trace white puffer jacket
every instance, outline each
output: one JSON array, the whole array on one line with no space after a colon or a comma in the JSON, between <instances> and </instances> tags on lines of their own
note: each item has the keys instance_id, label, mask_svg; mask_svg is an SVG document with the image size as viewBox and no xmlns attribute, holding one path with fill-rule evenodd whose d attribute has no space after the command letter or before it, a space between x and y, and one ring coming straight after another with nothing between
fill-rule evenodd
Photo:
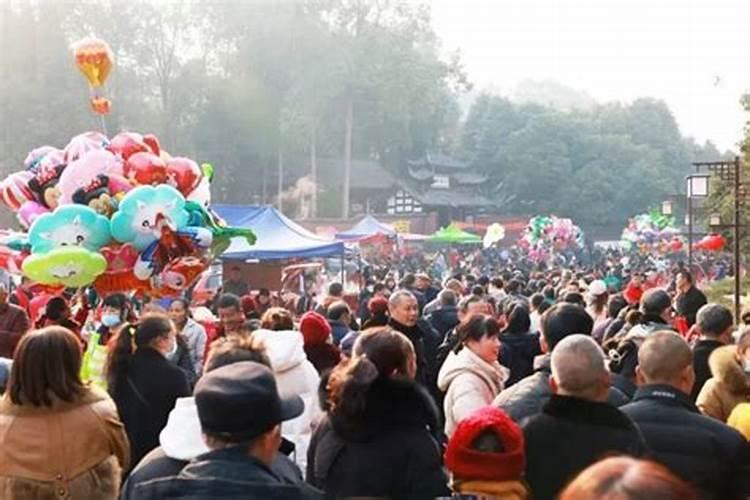
<instances>
[{"instance_id":1,"label":"white puffer jacket","mask_svg":"<svg viewBox=\"0 0 750 500\"><path fill-rule=\"evenodd\" d=\"M498 362L488 363L468 348L464 347L457 353L451 352L446 359L438 375L438 388L445 393L444 403L445 419L445 434L450 438L458 423L477 409L490 404L503 388L505 382L509 376L509 370Z\"/></svg>"},{"instance_id":2,"label":"white puffer jacket","mask_svg":"<svg viewBox=\"0 0 750 500\"><path fill-rule=\"evenodd\" d=\"M253 336L263 342L273 370L281 397L288 397L294 395L301 397L305 406L304 412L298 418L282 423L282 435L295 444L294 460L304 471L306 466L307 451L312 434L312 427L322 412L319 406L317 392L320 380L318 372L307 358L303 348L303 335L297 331L281 331L259 330L254 332Z\"/></svg>"}]
</instances>

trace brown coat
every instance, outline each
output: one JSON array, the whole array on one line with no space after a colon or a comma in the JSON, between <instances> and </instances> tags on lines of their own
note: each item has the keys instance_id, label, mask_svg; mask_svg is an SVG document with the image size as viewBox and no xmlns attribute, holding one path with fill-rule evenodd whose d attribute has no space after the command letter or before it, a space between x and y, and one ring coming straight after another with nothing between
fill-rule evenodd
<instances>
[{"instance_id":1,"label":"brown coat","mask_svg":"<svg viewBox=\"0 0 750 500\"><path fill-rule=\"evenodd\" d=\"M736 346L730 345L714 349L709 358L709 366L713 377L705 383L698 396L696 403L702 413L722 421L726 422L735 406L740 403L750 401L750 376L746 375L736 356Z\"/></svg>"},{"instance_id":2,"label":"brown coat","mask_svg":"<svg viewBox=\"0 0 750 500\"><path fill-rule=\"evenodd\" d=\"M91 500L117 499L122 471L128 463L129 446L123 426L118 417L114 403L105 393L97 389L89 389L79 401L72 403L57 401L52 408L13 404L7 394L0 401L0 498L9 500L32 498L38 500L52 499Z\"/></svg>"}]
</instances>

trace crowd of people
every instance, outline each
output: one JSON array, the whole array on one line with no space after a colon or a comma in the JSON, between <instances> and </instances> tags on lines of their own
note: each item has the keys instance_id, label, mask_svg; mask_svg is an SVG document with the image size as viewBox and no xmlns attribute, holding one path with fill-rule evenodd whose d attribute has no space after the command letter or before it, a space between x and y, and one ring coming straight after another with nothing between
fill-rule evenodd
<instances>
[{"instance_id":1,"label":"crowd of people","mask_svg":"<svg viewBox=\"0 0 750 500\"><path fill-rule=\"evenodd\" d=\"M306 296L281 308L266 289L254 293L239 275L228 276L223 292L210 304L217 322L195 317L189 299L149 301L117 293L100 299L80 291L51 298L41 311L30 311L22 287L12 294L0 283L0 417L0 497L98 499L216 498L573 499L737 499L750 497L750 328L722 305L708 302L688 270L678 265L659 282L645 269L620 265L525 266L463 258L447 259L436 280L433 267L396 274L369 269L356 307L346 301L341 283L330 283L324 294ZM83 377L93 347L106 353L97 385Z\"/></svg>"}]
</instances>

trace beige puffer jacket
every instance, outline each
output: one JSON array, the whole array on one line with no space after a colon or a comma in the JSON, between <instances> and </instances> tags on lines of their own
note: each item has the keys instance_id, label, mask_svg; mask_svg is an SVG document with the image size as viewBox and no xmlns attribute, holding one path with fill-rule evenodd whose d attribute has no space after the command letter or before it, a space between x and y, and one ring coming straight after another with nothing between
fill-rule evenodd
<instances>
[{"instance_id":1,"label":"beige puffer jacket","mask_svg":"<svg viewBox=\"0 0 750 500\"><path fill-rule=\"evenodd\" d=\"M696 403L702 413L722 421L726 422L735 406L741 403L750 401L750 376L745 373L736 356L736 345L727 345L714 350L709 357L709 366L713 377L705 383L698 396Z\"/></svg>"},{"instance_id":2,"label":"beige puffer jacket","mask_svg":"<svg viewBox=\"0 0 750 500\"><path fill-rule=\"evenodd\" d=\"M445 433L449 438L460 421L477 409L490 404L503 388L505 382L509 376L509 370L498 362L488 363L468 348L464 347L458 353L452 352L447 357L438 375L438 388L445 393L444 405L445 417Z\"/></svg>"}]
</instances>

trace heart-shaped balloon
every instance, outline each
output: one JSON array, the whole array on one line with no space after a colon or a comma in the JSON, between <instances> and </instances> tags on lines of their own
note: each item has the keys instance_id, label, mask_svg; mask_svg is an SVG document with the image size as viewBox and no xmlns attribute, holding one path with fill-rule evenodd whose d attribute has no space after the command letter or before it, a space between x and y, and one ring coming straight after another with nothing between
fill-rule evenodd
<instances>
[{"instance_id":1,"label":"heart-shaped balloon","mask_svg":"<svg viewBox=\"0 0 750 500\"><path fill-rule=\"evenodd\" d=\"M144 134L143 137L143 142L148 145L152 153L158 156L162 155L161 154L161 149L160 144L157 137L153 134Z\"/></svg>"},{"instance_id":2,"label":"heart-shaped balloon","mask_svg":"<svg viewBox=\"0 0 750 500\"><path fill-rule=\"evenodd\" d=\"M132 132L121 132L111 139L108 149L114 153L120 155L124 160L128 160L134 154L142 152L153 152L149 145L145 142L144 138L141 134Z\"/></svg>"},{"instance_id":3,"label":"heart-shaped balloon","mask_svg":"<svg viewBox=\"0 0 750 500\"><path fill-rule=\"evenodd\" d=\"M167 180L167 164L159 157L152 153L144 152L138 152L129 157L125 164L125 175L133 184L142 185L156 185L165 183Z\"/></svg>"},{"instance_id":4,"label":"heart-shaped balloon","mask_svg":"<svg viewBox=\"0 0 750 500\"><path fill-rule=\"evenodd\" d=\"M200 183L203 174L196 162L188 158L180 157L174 157L167 161L167 169L168 183L180 191L184 196L188 196Z\"/></svg>"}]
</instances>

